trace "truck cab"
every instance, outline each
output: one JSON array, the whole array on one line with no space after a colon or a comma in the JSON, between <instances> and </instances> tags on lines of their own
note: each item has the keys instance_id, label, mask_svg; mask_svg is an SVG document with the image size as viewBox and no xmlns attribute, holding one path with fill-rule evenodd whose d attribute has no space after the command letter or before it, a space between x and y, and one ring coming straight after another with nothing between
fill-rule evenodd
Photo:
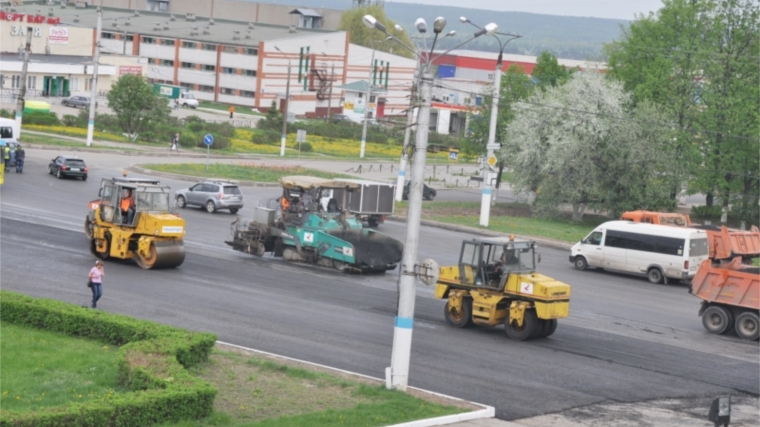
<instances>
[{"instance_id":1,"label":"truck cab","mask_svg":"<svg viewBox=\"0 0 760 427\"><path fill-rule=\"evenodd\" d=\"M192 93L188 92L180 92L178 100L180 106L185 107L189 107L194 109L198 107L199 103Z\"/></svg>"}]
</instances>

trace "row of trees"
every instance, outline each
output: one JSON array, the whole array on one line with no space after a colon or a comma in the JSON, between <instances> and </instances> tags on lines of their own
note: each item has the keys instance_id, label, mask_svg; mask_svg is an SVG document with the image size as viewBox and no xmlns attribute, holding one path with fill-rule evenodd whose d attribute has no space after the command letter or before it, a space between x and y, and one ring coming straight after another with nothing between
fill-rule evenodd
<instances>
[{"instance_id":1,"label":"row of trees","mask_svg":"<svg viewBox=\"0 0 760 427\"><path fill-rule=\"evenodd\" d=\"M751 0L665 0L663 8L655 14L640 17L623 30L621 38L605 47L609 58L607 70L565 70L550 53L542 53L530 79L521 68L511 67L502 77L497 138L504 145L499 154L502 165L514 170L513 186L519 191L536 193L536 210L554 214L561 203L570 203L576 220L588 209L615 214L631 209L675 209L677 195L683 191L705 194L707 206L716 202L742 220L757 222L760 175L758 136L760 132L760 84L760 39L758 5ZM482 155L487 140L491 101L487 95L482 109L471 117L471 130L463 151Z\"/></svg>"}]
</instances>

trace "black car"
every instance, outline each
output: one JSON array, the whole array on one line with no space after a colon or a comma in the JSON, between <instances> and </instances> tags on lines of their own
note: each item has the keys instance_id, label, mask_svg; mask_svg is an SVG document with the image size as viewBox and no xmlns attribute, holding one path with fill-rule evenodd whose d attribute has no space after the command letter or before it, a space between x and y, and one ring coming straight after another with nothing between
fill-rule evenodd
<instances>
[{"instance_id":1,"label":"black car","mask_svg":"<svg viewBox=\"0 0 760 427\"><path fill-rule=\"evenodd\" d=\"M58 178L61 179L65 177L72 177L81 178L82 180L86 180L88 175L88 169L83 159L75 156L59 156L53 159L49 165L49 174L54 175Z\"/></svg>"},{"instance_id":2,"label":"black car","mask_svg":"<svg viewBox=\"0 0 760 427\"><path fill-rule=\"evenodd\" d=\"M423 200L433 200L437 194L436 190L423 183L424 187L423 188ZM408 200L408 197L410 189L410 182L406 180L404 187L402 195L403 200Z\"/></svg>"},{"instance_id":3,"label":"black car","mask_svg":"<svg viewBox=\"0 0 760 427\"><path fill-rule=\"evenodd\" d=\"M333 114L332 117L332 121L335 123L337 123L345 121L351 121L349 117L347 115L341 114Z\"/></svg>"}]
</instances>

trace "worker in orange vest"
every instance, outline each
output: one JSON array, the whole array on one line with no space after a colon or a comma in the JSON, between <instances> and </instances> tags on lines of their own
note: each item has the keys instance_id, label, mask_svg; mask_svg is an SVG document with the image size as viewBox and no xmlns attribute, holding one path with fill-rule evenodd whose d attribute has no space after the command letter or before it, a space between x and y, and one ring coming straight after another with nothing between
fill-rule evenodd
<instances>
[{"instance_id":1,"label":"worker in orange vest","mask_svg":"<svg viewBox=\"0 0 760 427\"><path fill-rule=\"evenodd\" d=\"M235 110L234 106L231 106L229 107L230 119L233 119L233 115Z\"/></svg>"},{"instance_id":2,"label":"worker in orange vest","mask_svg":"<svg viewBox=\"0 0 760 427\"><path fill-rule=\"evenodd\" d=\"M280 201L281 207L283 213L287 212L287 211L289 207L289 203L286 197L284 196L282 196Z\"/></svg>"},{"instance_id":3,"label":"worker in orange vest","mask_svg":"<svg viewBox=\"0 0 760 427\"><path fill-rule=\"evenodd\" d=\"M135 205L134 198L130 189L125 189L125 192L121 200L120 206L122 213L122 218L126 218L126 224L131 225L134 217L135 209Z\"/></svg>"}]
</instances>

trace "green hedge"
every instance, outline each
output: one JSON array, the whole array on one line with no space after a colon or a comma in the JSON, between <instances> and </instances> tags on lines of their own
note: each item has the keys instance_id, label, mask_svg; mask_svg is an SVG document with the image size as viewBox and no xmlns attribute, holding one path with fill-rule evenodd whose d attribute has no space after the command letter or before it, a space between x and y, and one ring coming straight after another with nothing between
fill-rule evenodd
<instances>
[{"instance_id":1,"label":"green hedge","mask_svg":"<svg viewBox=\"0 0 760 427\"><path fill-rule=\"evenodd\" d=\"M144 425L207 417L212 412L216 389L208 383L190 375L186 369L206 360L217 339L214 334L192 332L169 326L89 309L58 301L34 298L6 291L0 291L0 319L5 322L58 332L69 336L90 338L121 347L118 370L120 383L134 392L116 395L107 402L71 403L34 412L3 411L0 415L0 427L82 427Z\"/></svg>"}]
</instances>

